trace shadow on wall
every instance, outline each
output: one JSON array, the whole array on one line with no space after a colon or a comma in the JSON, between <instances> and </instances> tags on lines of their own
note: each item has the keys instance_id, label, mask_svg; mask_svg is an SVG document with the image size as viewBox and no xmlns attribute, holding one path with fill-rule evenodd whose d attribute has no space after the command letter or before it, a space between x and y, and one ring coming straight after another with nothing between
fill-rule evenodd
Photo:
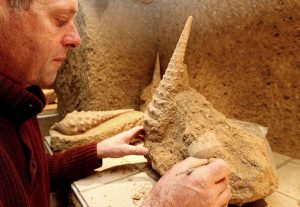
<instances>
[{"instance_id":1,"label":"shadow on wall","mask_svg":"<svg viewBox=\"0 0 300 207\"><path fill-rule=\"evenodd\" d=\"M91 4L92 4L95 9L97 14L99 15L99 20L101 17L103 13L104 15L105 10L107 10L109 6L109 0L100 0L102 1L97 0L93 0Z\"/></svg>"}]
</instances>

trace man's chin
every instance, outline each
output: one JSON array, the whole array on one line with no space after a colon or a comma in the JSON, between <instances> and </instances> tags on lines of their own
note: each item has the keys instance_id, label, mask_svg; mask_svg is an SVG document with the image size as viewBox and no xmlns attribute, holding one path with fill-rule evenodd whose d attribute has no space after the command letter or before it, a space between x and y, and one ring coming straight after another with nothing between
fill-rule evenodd
<instances>
[{"instance_id":1,"label":"man's chin","mask_svg":"<svg viewBox=\"0 0 300 207\"><path fill-rule=\"evenodd\" d=\"M50 82L51 81L48 82L43 83L45 84L40 85L41 87L47 89L51 89L55 88L56 81L54 78L54 80Z\"/></svg>"},{"instance_id":2,"label":"man's chin","mask_svg":"<svg viewBox=\"0 0 300 207\"><path fill-rule=\"evenodd\" d=\"M50 83L40 84L39 86L44 89L54 89L55 87L56 81L54 81Z\"/></svg>"},{"instance_id":3,"label":"man's chin","mask_svg":"<svg viewBox=\"0 0 300 207\"><path fill-rule=\"evenodd\" d=\"M57 73L49 75L48 76L43 78L38 85L42 88L54 88L55 86L56 81L56 77Z\"/></svg>"}]
</instances>

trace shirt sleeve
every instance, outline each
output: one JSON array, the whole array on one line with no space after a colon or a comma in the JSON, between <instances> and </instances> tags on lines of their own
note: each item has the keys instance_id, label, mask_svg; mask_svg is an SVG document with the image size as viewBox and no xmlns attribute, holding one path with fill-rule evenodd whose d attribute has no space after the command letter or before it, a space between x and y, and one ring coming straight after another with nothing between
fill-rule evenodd
<instances>
[{"instance_id":1,"label":"shirt sleeve","mask_svg":"<svg viewBox=\"0 0 300 207\"><path fill-rule=\"evenodd\" d=\"M74 181L87 176L92 173L94 169L102 166L102 159L97 159L97 143L93 142L85 145L68 150L64 152L55 153L51 156L49 154L48 160L49 174L50 176L51 190L54 190L60 187L73 182Z\"/></svg>"}]
</instances>

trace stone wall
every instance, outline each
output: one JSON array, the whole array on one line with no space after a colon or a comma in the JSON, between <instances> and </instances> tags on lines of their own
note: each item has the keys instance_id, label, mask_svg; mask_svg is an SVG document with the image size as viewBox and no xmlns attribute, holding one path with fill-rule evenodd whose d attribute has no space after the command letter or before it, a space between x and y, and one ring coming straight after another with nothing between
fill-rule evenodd
<instances>
[{"instance_id":1,"label":"stone wall","mask_svg":"<svg viewBox=\"0 0 300 207\"><path fill-rule=\"evenodd\" d=\"M81 48L68 54L68 59L58 76L56 84L59 102L58 105L60 114L63 116L68 112L75 110L107 110L125 108L131 108L138 109L139 103L139 97L144 87L151 81L157 49L157 38L156 34L157 22L159 15L157 12L157 4L150 1L116 0L79 0L79 13L76 20L82 39L82 44Z\"/></svg>"},{"instance_id":2,"label":"stone wall","mask_svg":"<svg viewBox=\"0 0 300 207\"><path fill-rule=\"evenodd\" d=\"M161 14L159 31L159 51L161 55L162 69L166 68L179 36L184 23L189 15L194 15L192 31L186 58L191 85L208 98L215 108L229 117L257 123L269 127L268 138L273 150L285 153L300 158L300 18L300 1L296 0L279 1L275 0L269 1L258 0L254 1L242 0L219 1L215 0L208 1L202 0L173 0L171 5L168 0L161 0Z\"/></svg>"},{"instance_id":3,"label":"stone wall","mask_svg":"<svg viewBox=\"0 0 300 207\"><path fill-rule=\"evenodd\" d=\"M294 157L300 157L300 88L300 0L272 0L268 1L262 0L249 1L245 0L229 0L225 1L209 0L171 0L156 0L150 1L134 0L88 0L80 2L80 12L78 16L78 21L83 39L82 48L71 54L57 81L59 108L61 114L77 109L88 109L101 110L132 107L138 109L140 92L151 82L158 43L162 69L165 69L177 42L181 31L188 16L194 15L192 31L185 61L188 66L191 85L208 98L215 108L230 118L235 118L264 125L269 128L268 138L274 151L281 152Z\"/></svg>"}]
</instances>

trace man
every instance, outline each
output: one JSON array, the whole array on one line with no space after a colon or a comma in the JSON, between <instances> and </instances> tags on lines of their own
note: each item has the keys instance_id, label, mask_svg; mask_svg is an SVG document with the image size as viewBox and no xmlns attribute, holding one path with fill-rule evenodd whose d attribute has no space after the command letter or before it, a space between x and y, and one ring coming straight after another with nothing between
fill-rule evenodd
<instances>
[{"instance_id":1,"label":"man","mask_svg":"<svg viewBox=\"0 0 300 207\"><path fill-rule=\"evenodd\" d=\"M61 153L57 153L52 156L45 155L41 136L36 116L41 111L45 104L45 98L38 86L46 86L53 83L59 68L66 57L67 50L79 47L80 43L80 38L73 21L75 15L78 9L77 0L0 0L0 206L11 207L46 207L50 205L49 196L50 191L65 183L69 183L81 177L88 175L92 170L101 166L103 157L119 157L130 154L145 155L149 152L146 148L139 148L128 144L130 139L142 133L142 127L137 127L99 143L92 143ZM189 174L176 175L179 173L196 165L200 161L195 158L189 158L175 166L160 179L144 202L143 207L158 207L163 206L170 207L219 207L226 206L231 196L228 177L229 172L227 164L221 160L213 160L210 164L200 168Z\"/></svg>"}]
</instances>

